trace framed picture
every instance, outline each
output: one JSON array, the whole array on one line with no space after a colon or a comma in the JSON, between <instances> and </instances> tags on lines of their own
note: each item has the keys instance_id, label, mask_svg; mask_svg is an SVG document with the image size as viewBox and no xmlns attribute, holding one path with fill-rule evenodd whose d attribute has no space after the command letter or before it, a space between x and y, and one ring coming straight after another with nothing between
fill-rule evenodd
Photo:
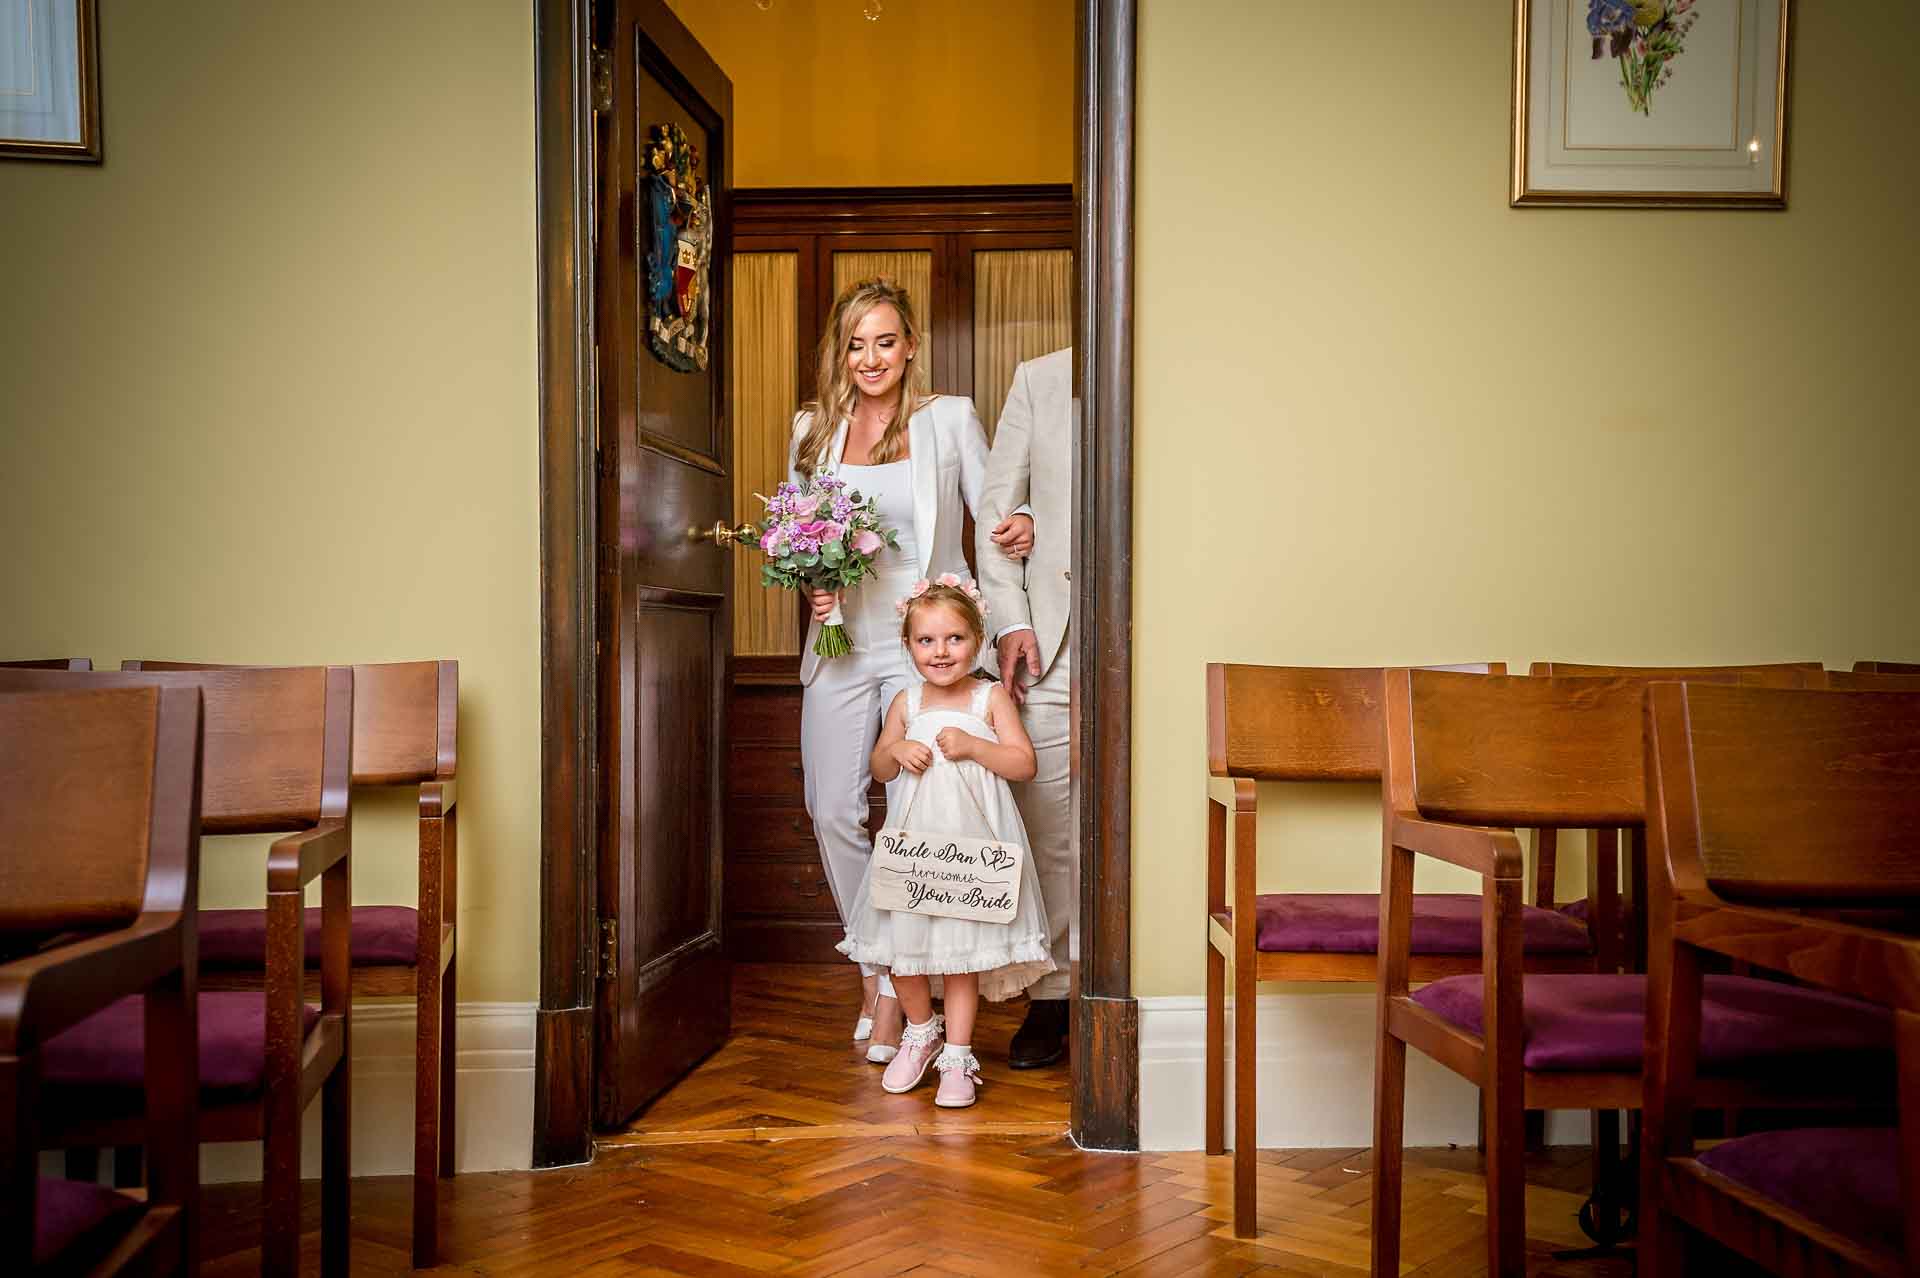
<instances>
[{"instance_id":1,"label":"framed picture","mask_svg":"<svg viewBox=\"0 0 1920 1278\"><path fill-rule=\"evenodd\" d=\"M0 0L0 158L31 158L99 162L102 156L98 81L96 0Z\"/></svg>"},{"instance_id":2,"label":"framed picture","mask_svg":"<svg viewBox=\"0 0 1920 1278\"><path fill-rule=\"evenodd\" d=\"M1654 206L1785 208L1790 0L1515 0L1515 47L1511 205Z\"/></svg>"}]
</instances>

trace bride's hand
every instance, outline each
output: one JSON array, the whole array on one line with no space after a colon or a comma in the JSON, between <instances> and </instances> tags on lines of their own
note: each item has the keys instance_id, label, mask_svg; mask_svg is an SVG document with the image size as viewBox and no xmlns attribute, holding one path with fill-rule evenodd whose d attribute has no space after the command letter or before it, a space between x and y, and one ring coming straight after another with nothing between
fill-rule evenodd
<instances>
[{"instance_id":1,"label":"bride's hand","mask_svg":"<svg viewBox=\"0 0 1920 1278\"><path fill-rule=\"evenodd\" d=\"M837 598L835 592L819 590L808 590L807 594L811 605L813 619L824 622L832 612Z\"/></svg>"},{"instance_id":2,"label":"bride's hand","mask_svg":"<svg viewBox=\"0 0 1920 1278\"><path fill-rule=\"evenodd\" d=\"M950 727L940 730L935 739L943 756L949 760L957 762L972 758L979 739L962 729Z\"/></svg>"},{"instance_id":3,"label":"bride's hand","mask_svg":"<svg viewBox=\"0 0 1920 1278\"><path fill-rule=\"evenodd\" d=\"M924 744L909 740L902 740L894 745L891 750L891 755L901 768L916 775L923 773L931 765L933 758L931 750Z\"/></svg>"}]
</instances>

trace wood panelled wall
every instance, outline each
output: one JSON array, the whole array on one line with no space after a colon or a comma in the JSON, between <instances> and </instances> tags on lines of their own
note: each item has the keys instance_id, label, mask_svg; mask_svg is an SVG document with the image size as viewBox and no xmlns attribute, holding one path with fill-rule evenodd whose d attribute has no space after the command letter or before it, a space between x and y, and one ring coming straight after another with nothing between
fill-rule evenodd
<instances>
[{"instance_id":1,"label":"wood panelled wall","mask_svg":"<svg viewBox=\"0 0 1920 1278\"><path fill-rule=\"evenodd\" d=\"M757 499L782 479L792 414L813 392L817 343L840 286L889 262L901 265L929 339L933 390L974 397L990 430L1015 362L1070 344L1075 209L1070 186L835 190L739 190L734 195L734 409L736 517L758 518ZM842 961L832 948L841 934L804 807L799 759L798 648L805 634L793 598L760 590L755 556L744 551L739 559L730 713L733 745L726 836L725 936L728 955L741 960ZM790 297L791 317L744 313L748 297ZM975 256L1003 251L1034 255L1020 261ZM990 344L976 339L982 323L1001 335ZM884 814L877 787L868 826ZM1029 278L1010 290L1008 265Z\"/></svg>"}]
</instances>

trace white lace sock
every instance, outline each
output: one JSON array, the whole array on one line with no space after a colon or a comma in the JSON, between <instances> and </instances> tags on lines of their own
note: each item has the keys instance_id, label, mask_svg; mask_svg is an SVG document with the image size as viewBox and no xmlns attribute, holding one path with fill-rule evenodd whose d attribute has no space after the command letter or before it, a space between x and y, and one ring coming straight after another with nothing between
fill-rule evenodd
<instances>
[{"instance_id":1,"label":"white lace sock","mask_svg":"<svg viewBox=\"0 0 1920 1278\"><path fill-rule=\"evenodd\" d=\"M980 1069L980 1064L971 1051L970 1045L947 1042L932 1066L938 1071L963 1070L971 1075L976 1075Z\"/></svg>"},{"instance_id":2,"label":"white lace sock","mask_svg":"<svg viewBox=\"0 0 1920 1278\"><path fill-rule=\"evenodd\" d=\"M926 1022L918 1024L908 1021L902 1036L902 1047L927 1045L940 1036L944 1027L943 1017L936 1013Z\"/></svg>"}]
</instances>

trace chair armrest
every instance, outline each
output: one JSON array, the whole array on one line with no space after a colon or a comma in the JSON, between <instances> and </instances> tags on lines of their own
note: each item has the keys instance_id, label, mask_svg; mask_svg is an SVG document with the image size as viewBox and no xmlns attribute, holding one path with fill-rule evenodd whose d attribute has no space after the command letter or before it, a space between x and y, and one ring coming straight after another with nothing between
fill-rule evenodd
<instances>
[{"instance_id":1,"label":"chair armrest","mask_svg":"<svg viewBox=\"0 0 1920 1278\"><path fill-rule=\"evenodd\" d=\"M1516 835L1510 830L1433 821L1405 812L1389 812L1391 837L1394 846L1449 862L1492 878L1520 878L1523 872L1524 858Z\"/></svg>"},{"instance_id":2,"label":"chair armrest","mask_svg":"<svg viewBox=\"0 0 1920 1278\"><path fill-rule=\"evenodd\" d=\"M1257 794L1255 782L1248 778L1214 775L1208 775L1208 798L1231 811L1253 812L1257 805Z\"/></svg>"},{"instance_id":3,"label":"chair armrest","mask_svg":"<svg viewBox=\"0 0 1920 1278\"><path fill-rule=\"evenodd\" d=\"M298 891L348 854L351 844L350 826L340 818L325 818L309 830L290 835L275 841L270 850L268 861L268 888L269 892Z\"/></svg>"},{"instance_id":4,"label":"chair armrest","mask_svg":"<svg viewBox=\"0 0 1920 1278\"><path fill-rule=\"evenodd\" d=\"M182 964L179 913L144 915L127 928L89 937L0 964L0 1055L17 1055L34 1049L56 1034L128 994L138 993Z\"/></svg>"},{"instance_id":5,"label":"chair armrest","mask_svg":"<svg viewBox=\"0 0 1920 1278\"><path fill-rule=\"evenodd\" d=\"M422 782L419 791L419 819L439 819L451 814L456 805L457 782L451 779Z\"/></svg>"},{"instance_id":6,"label":"chair armrest","mask_svg":"<svg viewBox=\"0 0 1920 1278\"><path fill-rule=\"evenodd\" d=\"M1831 990L1911 1012L1920 1012L1920 937L1772 908L1725 903L1718 898L1691 892L1677 897L1674 941L1780 971Z\"/></svg>"}]
</instances>

